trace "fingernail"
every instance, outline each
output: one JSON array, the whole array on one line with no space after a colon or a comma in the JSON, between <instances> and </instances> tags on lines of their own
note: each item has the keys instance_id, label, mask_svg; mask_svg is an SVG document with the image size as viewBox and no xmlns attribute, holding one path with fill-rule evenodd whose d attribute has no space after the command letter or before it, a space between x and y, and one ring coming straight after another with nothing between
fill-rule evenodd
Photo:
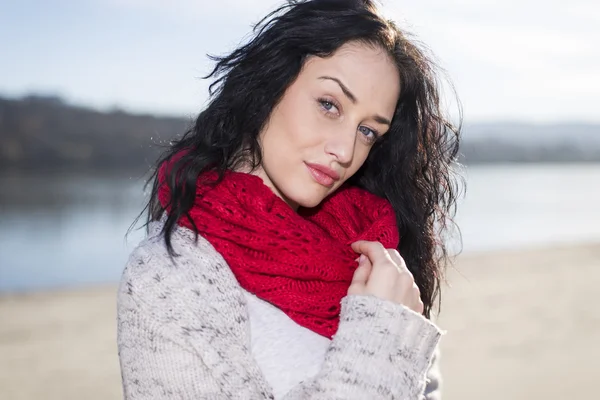
<instances>
[{"instance_id":1,"label":"fingernail","mask_svg":"<svg viewBox=\"0 0 600 400\"><path fill-rule=\"evenodd\" d=\"M363 254L362 253L358 259L359 264L361 264L366 260L366 256Z\"/></svg>"}]
</instances>

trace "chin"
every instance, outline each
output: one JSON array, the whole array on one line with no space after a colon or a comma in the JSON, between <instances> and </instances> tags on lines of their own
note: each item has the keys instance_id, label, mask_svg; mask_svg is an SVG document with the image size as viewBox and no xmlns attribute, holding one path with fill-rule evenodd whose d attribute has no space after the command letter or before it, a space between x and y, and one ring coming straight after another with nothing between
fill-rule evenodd
<instances>
[{"instance_id":1,"label":"chin","mask_svg":"<svg viewBox=\"0 0 600 400\"><path fill-rule=\"evenodd\" d=\"M322 190L325 188L305 187L308 185L298 185L288 192L286 196L292 203L296 204L300 207L307 208L312 208L318 206L329 193L329 191ZM297 190L301 188L304 190Z\"/></svg>"},{"instance_id":2,"label":"chin","mask_svg":"<svg viewBox=\"0 0 600 400\"><path fill-rule=\"evenodd\" d=\"M307 208L311 208L315 207L319 205L323 199L322 197L315 197L313 198L308 198L298 199L298 200L294 202L300 207Z\"/></svg>"}]
</instances>

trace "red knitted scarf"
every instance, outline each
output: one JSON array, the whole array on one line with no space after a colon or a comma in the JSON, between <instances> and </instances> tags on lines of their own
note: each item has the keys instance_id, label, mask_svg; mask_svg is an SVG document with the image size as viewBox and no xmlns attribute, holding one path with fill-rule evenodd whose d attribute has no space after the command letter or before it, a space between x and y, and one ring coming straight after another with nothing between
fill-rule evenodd
<instances>
[{"instance_id":1,"label":"red knitted scarf","mask_svg":"<svg viewBox=\"0 0 600 400\"><path fill-rule=\"evenodd\" d=\"M243 288L282 310L295 322L321 335L331 338L337 330L341 299L346 295L356 267L356 255L349 245L356 240L380 241L386 248L396 248L399 241L398 231L394 211L387 201L356 187L343 186L313 209L300 209L296 212L268 188L259 177L245 173L227 172L223 181L213 188L198 181L196 201L189 214L200 234L222 255ZM159 171L159 201L168 210L170 193L165 181L165 163ZM183 216L178 224L193 230L191 222ZM214 180L217 173L207 173L202 176Z\"/></svg>"}]
</instances>

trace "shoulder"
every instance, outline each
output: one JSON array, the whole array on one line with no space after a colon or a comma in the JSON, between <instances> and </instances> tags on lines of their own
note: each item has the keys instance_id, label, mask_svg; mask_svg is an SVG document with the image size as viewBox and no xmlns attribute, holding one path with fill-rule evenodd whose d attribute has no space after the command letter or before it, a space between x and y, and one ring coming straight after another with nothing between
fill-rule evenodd
<instances>
[{"instance_id":1,"label":"shoulder","mask_svg":"<svg viewBox=\"0 0 600 400\"><path fill-rule=\"evenodd\" d=\"M207 240L200 236L196 237L192 231L181 227L175 229L172 236L172 244L176 255L171 257L161 234L162 222L152 222L148 234L132 252L124 269L119 286L118 297L119 310L137 308L167 321L187 313L197 314L200 309L204 312L211 309L215 312L224 312L229 315L241 313L245 304L241 288L229 267L222 257Z\"/></svg>"},{"instance_id":2,"label":"shoulder","mask_svg":"<svg viewBox=\"0 0 600 400\"><path fill-rule=\"evenodd\" d=\"M179 228L173 234L173 247L178 256L171 258L160 234L161 226L153 224L148 235L133 251L125 267L119 287L117 305L117 339L124 389L131 399L144 392L143 398L164 398L165 388L182 398L216 398L217 393L234 392L247 393L257 387L249 385L248 377L261 376L249 355L250 341L247 309L243 292L225 261L202 236L196 241L192 232ZM249 394L243 398L256 398Z\"/></svg>"}]
</instances>

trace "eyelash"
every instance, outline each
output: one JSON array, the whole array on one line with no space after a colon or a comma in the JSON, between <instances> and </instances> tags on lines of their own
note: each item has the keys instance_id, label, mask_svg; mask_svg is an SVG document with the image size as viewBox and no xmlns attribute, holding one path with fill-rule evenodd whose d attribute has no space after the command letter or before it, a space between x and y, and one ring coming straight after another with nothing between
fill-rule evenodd
<instances>
[{"instance_id":1,"label":"eyelash","mask_svg":"<svg viewBox=\"0 0 600 400\"><path fill-rule=\"evenodd\" d=\"M329 104L335 107L339 110L340 108L339 104L335 100L326 98L318 98L318 102L323 112L328 116L333 116L331 111L325 108L325 104ZM372 134L371 138L365 135L366 140L370 143L374 143L379 137L379 133L375 130L370 128L361 126L359 128L365 128L369 130Z\"/></svg>"}]
</instances>

